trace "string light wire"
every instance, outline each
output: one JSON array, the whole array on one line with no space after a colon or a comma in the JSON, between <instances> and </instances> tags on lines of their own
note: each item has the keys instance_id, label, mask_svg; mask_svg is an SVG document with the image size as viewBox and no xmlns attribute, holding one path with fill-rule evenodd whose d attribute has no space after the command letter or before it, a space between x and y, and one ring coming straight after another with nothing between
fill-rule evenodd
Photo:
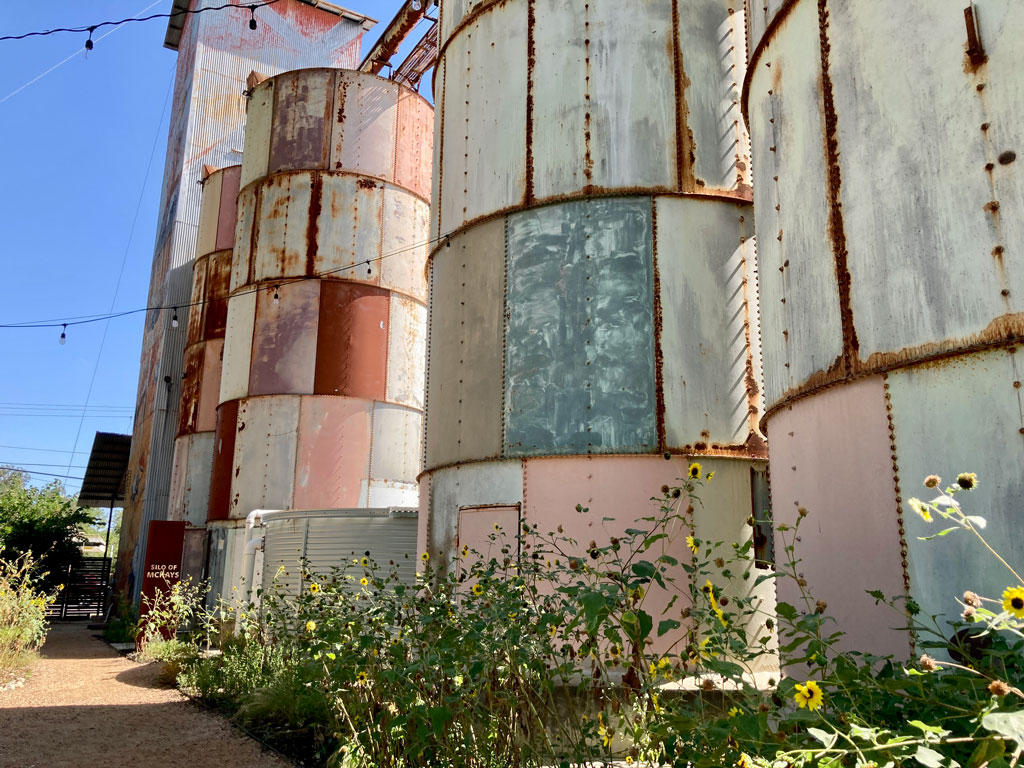
<instances>
[{"instance_id":1,"label":"string light wire","mask_svg":"<svg viewBox=\"0 0 1024 768\"><path fill-rule=\"evenodd\" d=\"M0 41L9 41L26 39L32 37L39 37L62 33L86 33L90 35L86 45L87 50L93 47L87 43L92 41L92 34L95 30L109 26L115 27L134 22L144 22L156 19L169 19L189 15L197 15L204 12L225 10L231 8L239 8L251 11L250 29L256 29L253 25L255 21L255 10L279 2L279 0L265 0L255 3L228 3L217 6L203 7L195 9L181 9L167 13L163 13L132 17L113 21L105 21L81 27L65 27L29 32L18 35L10 35L0 36Z\"/></svg>"}]
</instances>

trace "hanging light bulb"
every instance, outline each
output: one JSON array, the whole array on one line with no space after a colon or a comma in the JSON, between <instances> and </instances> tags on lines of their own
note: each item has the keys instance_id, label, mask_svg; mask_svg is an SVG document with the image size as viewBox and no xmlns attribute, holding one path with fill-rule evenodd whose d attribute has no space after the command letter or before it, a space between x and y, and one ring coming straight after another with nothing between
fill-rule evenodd
<instances>
[{"instance_id":1,"label":"hanging light bulb","mask_svg":"<svg viewBox=\"0 0 1024 768\"><path fill-rule=\"evenodd\" d=\"M422 7L420 0L413 0L412 5L412 9L416 11L419 11Z\"/></svg>"},{"instance_id":2,"label":"hanging light bulb","mask_svg":"<svg viewBox=\"0 0 1024 768\"><path fill-rule=\"evenodd\" d=\"M249 5L249 9L251 13L251 17L249 22L249 26L250 30L257 30L257 23L255 19L255 10L257 6L253 5Z\"/></svg>"},{"instance_id":3,"label":"hanging light bulb","mask_svg":"<svg viewBox=\"0 0 1024 768\"><path fill-rule=\"evenodd\" d=\"M90 35L84 45L86 51L90 51L94 49L94 44L92 39L92 35L95 27L89 27L88 31Z\"/></svg>"},{"instance_id":4,"label":"hanging light bulb","mask_svg":"<svg viewBox=\"0 0 1024 768\"><path fill-rule=\"evenodd\" d=\"M276 305L279 301L278 286L275 285L274 289L273 300L273 301Z\"/></svg>"},{"instance_id":5,"label":"hanging light bulb","mask_svg":"<svg viewBox=\"0 0 1024 768\"><path fill-rule=\"evenodd\" d=\"M174 307L171 322L171 328L179 328L179 321L177 313L177 309L178 308Z\"/></svg>"},{"instance_id":6,"label":"hanging light bulb","mask_svg":"<svg viewBox=\"0 0 1024 768\"><path fill-rule=\"evenodd\" d=\"M59 338L59 344L63 346L66 342L66 330L67 324L62 324L63 328Z\"/></svg>"}]
</instances>

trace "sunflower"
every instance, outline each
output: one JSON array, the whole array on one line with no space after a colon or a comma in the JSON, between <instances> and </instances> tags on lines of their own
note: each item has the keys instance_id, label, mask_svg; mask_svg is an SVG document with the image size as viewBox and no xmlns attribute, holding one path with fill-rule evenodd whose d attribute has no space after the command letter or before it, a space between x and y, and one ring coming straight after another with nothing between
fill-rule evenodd
<instances>
[{"instance_id":1,"label":"sunflower","mask_svg":"<svg viewBox=\"0 0 1024 768\"><path fill-rule=\"evenodd\" d=\"M316 630L317 625L315 621L310 620L306 622L305 627L307 632L312 632Z\"/></svg>"},{"instance_id":2,"label":"sunflower","mask_svg":"<svg viewBox=\"0 0 1024 768\"><path fill-rule=\"evenodd\" d=\"M363 557L360 561L360 565L363 567L368 567L369 563L369 561L367 557Z\"/></svg>"},{"instance_id":3,"label":"sunflower","mask_svg":"<svg viewBox=\"0 0 1024 768\"><path fill-rule=\"evenodd\" d=\"M930 507L925 503L915 497L908 500L908 505L923 519L927 522L932 522L933 518L932 517Z\"/></svg>"},{"instance_id":4,"label":"sunflower","mask_svg":"<svg viewBox=\"0 0 1024 768\"><path fill-rule=\"evenodd\" d=\"M368 674L364 671L359 671L356 675L356 685L359 687L364 687L368 685Z\"/></svg>"},{"instance_id":5,"label":"sunflower","mask_svg":"<svg viewBox=\"0 0 1024 768\"><path fill-rule=\"evenodd\" d=\"M960 473L957 478L957 483L963 490L974 490L978 484L978 479L976 473Z\"/></svg>"},{"instance_id":6,"label":"sunflower","mask_svg":"<svg viewBox=\"0 0 1024 768\"><path fill-rule=\"evenodd\" d=\"M816 710L823 702L823 694L817 682L812 680L804 684L796 684L795 688L796 690L794 697L800 708L806 708L811 711Z\"/></svg>"},{"instance_id":7,"label":"sunflower","mask_svg":"<svg viewBox=\"0 0 1024 768\"><path fill-rule=\"evenodd\" d=\"M686 537L685 542L688 548L696 555L699 551L699 547L696 541L692 535Z\"/></svg>"},{"instance_id":8,"label":"sunflower","mask_svg":"<svg viewBox=\"0 0 1024 768\"><path fill-rule=\"evenodd\" d=\"M468 556L469 552L469 550L468 545L464 545L462 548L461 553L464 558Z\"/></svg>"},{"instance_id":9,"label":"sunflower","mask_svg":"<svg viewBox=\"0 0 1024 768\"><path fill-rule=\"evenodd\" d=\"M710 482L714 477L715 476L715 472L713 471L709 471L705 476L706 481Z\"/></svg>"},{"instance_id":10,"label":"sunflower","mask_svg":"<svg viewBox=\"0 0 1024 768\"><path fill-rule=\"evenodd\" d=\"M321 590L321 586L317 583L314 582L309 585L309 589L310 593L314 595L319 594Z\"/></svg>"},{"instance_id":11,"label":"sunflower","mask_svg":"<svg viewBox=\"0 0 1024 768\"><path fill-rule=\"evenodd\" d=\"M425 563L429 561L430 556L428 552L424 551L421 555L421 560Z\"/></svg>"},{"instance_id":12,"label":"sunflower","mask_svg":"<svg viewBox=\"0 0 1024 768\"><path fill-rule=\"evenodd\" d=\"M366 585L367 587L369 583L368 578L364 577L360 579L360 584L365 587Z\"/></svg>"},{"instance_id":13,"label":"sunflower","mask_svg":"<svg viewBox=\"0 0 1024 768\"><path fill-rule=\"evenodd\" d=\"M736 763L736 768L752 768L751 763L746 755L742 753Z\"/></svg>"},{"instance_id":14,"label":"sunflower","mask_svg":"<svg viewBox=\"0 0 1024 768\"><path fill-rule=\"evenodd\" d=\"M472 590L472 594L478 596L483 594L484 590L483 586L478 583L473 585Z\"/></svg>"},{"instance_id":15,"label":"sunflower","mask_svg":"<svg viewBox=\"0 0 1024 768\"><path fill-rule=\"evenodd\" d=\"M1002 593L1003 605L1004 611L1010 612L1016 619L1024 619L1024 587L1016 586L1018 587L1009 587Z\"/></svg>"},{"instance_id":16,"label":"sunflower","mask_svg":"<svg viewBox=\"0 0 1024 768\"><path fill-rule=\"evenodd\" d=\"M732 706L728 711L728 716L731 718L738 716L742 711L736 706Z\"/></svg>"},{"instance_id":17,"label":"sunflower","mask_svg":"<svg viewBox=\"0 0 1024 768\"><path fill-rule=\"evenodd\" d=\"M689 465L688 474L689 478L694 479L699 479L703 470L699 462L694 462Z\"/></svg>"}]
</instances>

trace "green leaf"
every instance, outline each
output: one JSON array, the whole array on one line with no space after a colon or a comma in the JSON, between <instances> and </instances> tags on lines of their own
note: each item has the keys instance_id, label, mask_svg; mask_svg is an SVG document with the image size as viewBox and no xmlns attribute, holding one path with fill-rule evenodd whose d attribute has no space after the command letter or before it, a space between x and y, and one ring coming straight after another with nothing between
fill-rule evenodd
<instances>
[{"instance_id":1,"label":"green leaf","mask_svg":"<svg viewBox=\"0 0 1024 768\"><path fill-rule=\"evenodd\" d=\"M915 760L928 768L959 768L959 763L926 746L919 745L914 755Z\"/></svg>"},{"instance_id":2,"label":"green leaf","mask_svg":"<svg viewBox=\"0 0 1024 768\"><path fill-rule=\"evenodd\" d=\"M1003 756L1005 752L1005 743L1001 740L990 738L982 741L978 744L968 761L967 768L983 768L994 760Z\"/></svg>"},{"instance_id":3,"label":"green leaf","mask_svg":"<svg viewBox=\"0 0 1024 768\"><path fill-rule=\"evenodd\" d=\"M638 640L637 639L638 645L642 645L644 641L649 635L653 628L653 619L650 614L641 610L639 613L639 624L640 630Z\"/></svg>"},{"instance_id":4,"label":"green leaf","mask_svg":"<svg viewBox=\"0 0 1024 768\"><path fill-rule=\"evenodd\" d=\"M442 734L445 727L452 718L452 713L450 709L446 707L430 707L428 713L434 733L439 736Z\"/></svg>"},{"instance_id":5,"label":"green leaf","mask_svg":"<svg viewBox=\"0 0 1024 768\"><path fill-rule=\"evenodd\" d=\"M1024 745L1024 710L1012 711L998 710L984 715L981 722L982 726L988 730L1013 740L1019 745Z\"/></svg>"},{"instance_id":6,"label":"green leaf","mask_svg":"<svg viewBox=\"0 0 1024 768\"><path fill-rule=\"evenodd\" d=\"M681 626L680 622L673 619L667 619L659 622L657 634L659 637L670 631L678 628Z\"/></svg>"},{"instance_id":7,"label":"green leaf","mask_svg":"<svg viewBox=\"0 0 1024 768\"><path fill-rule=\"evenodd\" d=\"M908 724L922 731L927 734L935 734L941 737L948 735L951 732L936 725L929 725L919 720L909 720Z\"/></svg>"},{"instance_id":8,"label":"green leaf","mask_svg":"<svg viewBox=\"0 0 1024 768\"><path fill-rule=\"evenodd\" d=\"M677 566L679 563L677 559L669 555L661 555L658 559L659 562L663 562L670 566Z\"/></svg>"},{"instance_id":9,"label":"green leaf","mask_svg":"<svg viewBox=\"0 0 1024 768\"><path fill-rule=\"evenodd\" d=\"M779 602L776 607L776 611L779 616L788 620L794 620L797 616L797 611L793 606L785 602Z\"/></svg>"},{"instance_id":10,"label":"green leaf","mask_svg":"<svg viewBox=\"0 0 1024 768\"><path fill-rule=\"evenodd\" d=\"M654 576L656 570L654 565L648 561L642 560L632 565L632 572L637 576L643 578L650 578Z\"/></svg>"},{"instance_id":11,"label":"green leaf","mask_svg":"<svg viewBox=\"0 0 1024 768\"><path fill-rule=\"evenodd\" d=\"M654 543L660 539L667 538L667 534L663 533L659 533L648 537L644 540L644 551L648 550Z\"/></svg>"}]
</instances>

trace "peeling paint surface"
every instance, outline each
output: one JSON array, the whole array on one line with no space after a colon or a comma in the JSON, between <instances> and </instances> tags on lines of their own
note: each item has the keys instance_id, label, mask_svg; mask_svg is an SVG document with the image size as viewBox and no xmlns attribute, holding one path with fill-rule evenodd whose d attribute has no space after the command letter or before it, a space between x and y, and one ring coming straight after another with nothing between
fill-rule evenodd
<instances>
[{"instance_id":1,"label":"peeling paint surface","mask_svg":"<svg viewBox=\"0 0 1024 768\"><path fill-rule=\"evenodd\" d=\"M230 506L230 518L243 519L254 509L289 509L292 505L300 398L292 396L250 397L240 402L238 412L238 430L235 445Z\"/></svg>"},{"instance_id":2,"label":"peeling paint surface","mask_svg":"<svg viewBox=\"0 0 1024 768\"><path fill-rule=\"evenodd\" d=\"M656 426L650 199L633 199L604 199L539 208L509 216L507 227L507 302L505 415L505 455L647 451L657 446Z\"/></svg>"},{"instance_id":3,"label":"peeling paint surface","mask_svg":"<svg viewBox=\"0 0 1024 768\"><path fill-rule=\"evenodd\" d=\"M427 319L427 308L415 301L393 294L390 299L387 345L387 367L386 400L422 410L424 397L425 359L425 331Z\"/></svg>"},{"instance_id":4,"label":"peeling paint surface","mask_svg":"<svg viewBox=\"0 0 1024 768\"><path fill-rule=\"evenodd\" d=\"M314 391L318 394L342 395L383 401L386 397L387 345L389 329L389 295L381 289L344 282L322 282L320 311L321 323L317 338L316 369Z\"/></svg>"},{"instance_id":5,"label":"peeling paint surface","mask_svg":"<svg viewBox=\"0 0 1024 768\"><path fill-rule=\"evenodd\" d=\"M330 131L330 118L334 73L329 70L302 70L297 72L285 73L275 77L274 94L275 102L271 134L268 173L299 169L325 167Z\"/></svg>"},{"instance_id":6,"label":"peeling paint surface","mask_svg":"<svg viewBox=\"0 0 1024 768\"><path fill-rule=\"evenodd\" d=\"M321 301L321 284L315 280L284 284L277 289L278 299L268 291L260 291L257 295L255 322L252 334L252 356L248 390L249 395L304 394L312 392L317 355L319 314Z\"/></svg>"}]
</instances>

